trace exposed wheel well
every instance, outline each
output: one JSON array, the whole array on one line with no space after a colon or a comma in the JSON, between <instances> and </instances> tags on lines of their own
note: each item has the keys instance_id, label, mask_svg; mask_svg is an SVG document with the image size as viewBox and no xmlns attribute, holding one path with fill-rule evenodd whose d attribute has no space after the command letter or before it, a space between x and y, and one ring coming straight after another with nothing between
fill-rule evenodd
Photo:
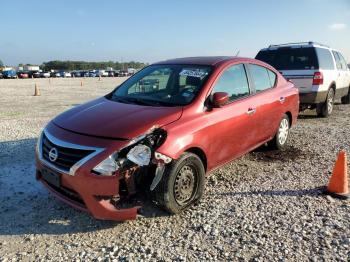
<instances>
[{"instance_id":1,"label":"exposed wheel well","mask_svg":"<svg viewBox=\"0 0 350 262\"><path fill-rule=\"evenodd\" d=\"M289 111L285 113L288 117L290 125L291 127L292 125L292 120L293 122L292 117L291 111L290 113Z\"/></svg>"},{"instance_id":2,"label":"exposed wheel well","mask_svg":"<svg viewBox=\"0 0 350 262\"><path fill-rule=\"evenodd\" d=\"M203 150L197 147L193 147L188 149L187 148L186 152L189 152L197 155L201 160L204 166L206 172L207 168L207 158Z\"/></svg>"},{"instance_id":3,"label":"exposed wheel well","mask_svg":"<svg viewBox=\"0 0 350 262\"><path fill-rule=\"evenodd\" d=\"M335 82L332 82L329 88L330 90L332 88L334 91L334 95L336 91L336 86Z\"/></svg>"}]
</instances>

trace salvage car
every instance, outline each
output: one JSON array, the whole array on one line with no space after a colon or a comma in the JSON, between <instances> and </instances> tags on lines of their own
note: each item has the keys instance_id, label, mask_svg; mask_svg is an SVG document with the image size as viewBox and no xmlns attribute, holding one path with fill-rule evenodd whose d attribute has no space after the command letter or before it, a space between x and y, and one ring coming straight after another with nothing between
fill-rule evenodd
<instances>
[{"instance_id":1,"label":"salvage car","mask_svg":"<svg viewBox=\"0 0 350 262\"><path fill-rule=\"evenodd\" d=\"M226 163L266 143L272 148L281 149L287 145L290 127L296 123L299 105L298 89L271 66L258 60L234 57L194 57L169 60L153 64L136 73L105 96L73 108L56 117L45 127L38 140L36 151L36 178L59 199L78 209L90 212L94 218L112 220L134 219L143 212L141 207L128 205L133 196L137 195L153 197L154 202L173 214L178 213L200 200L204 192L206 174ZM144 88L145 83L152 83L151 88Z\"/></svg>"}]
</instances>

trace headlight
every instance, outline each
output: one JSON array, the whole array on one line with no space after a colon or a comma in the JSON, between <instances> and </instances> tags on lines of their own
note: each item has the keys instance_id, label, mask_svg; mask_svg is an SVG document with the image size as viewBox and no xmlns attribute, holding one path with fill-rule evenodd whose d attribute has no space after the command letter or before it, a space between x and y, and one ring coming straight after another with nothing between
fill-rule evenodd
<instances>
[{"instance_id":1,"label":"headlight","mask_svg":"<svg viewBox=\"0 0 350 262\"><path fill-rule=\"evenodd\" d=\"M118 154L117 153L113 153L104 160L94 168L93 167L93 171L94 171L100 175L106 176L110 176L114 175L114 171L115 173L119 168L119 166L116 160L118 156Z\"/></svg>"},{"instance_id":2,"label":"headlight","mask_svg":"<svg viewBox=\"0 0 350 262\"><path fill-rule=\"evenodd\" d=\"M137 145L130 150L127 155L127 158L134 163L140 166L145 166L149 164L151 157L151 150L148 146L140 144L138 145Z\"/></svg>"},{"instance_id":3,"label":"headlight","mask_svg":"<svg viewBox=\"0 0 350 262\"><path fill-rule=\"evenodd\" d=\"M41 158L41 147L43 134L43 130L40 134L40 135L37 141L36 148L36 152L38 157Z\"/></svg>"}]
</instances>

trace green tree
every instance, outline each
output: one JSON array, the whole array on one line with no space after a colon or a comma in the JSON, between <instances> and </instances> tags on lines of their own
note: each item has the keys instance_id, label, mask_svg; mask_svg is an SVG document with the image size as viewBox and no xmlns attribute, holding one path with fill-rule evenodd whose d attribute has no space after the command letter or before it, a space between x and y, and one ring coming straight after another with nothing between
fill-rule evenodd
<instances>
[{"instance_id":1,"label":"green tree","mask_svg":"<svg viewBox=\"0 0 350 262\"><path fill-rule=\"evenodd\" d=\"M1 59L0 61L0 67L4 67L4 65Z\"/></svg>"}]
</instances>

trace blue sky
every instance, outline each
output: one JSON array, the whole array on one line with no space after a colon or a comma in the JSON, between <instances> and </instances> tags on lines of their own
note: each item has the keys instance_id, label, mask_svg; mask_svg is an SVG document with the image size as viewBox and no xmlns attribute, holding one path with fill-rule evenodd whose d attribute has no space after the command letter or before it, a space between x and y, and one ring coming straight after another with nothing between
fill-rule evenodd
<instances>
[{"instance_id":1,"label":"blue sky","mask_svg":"<svg viewBox=\"0 0 350 262\"><path fill-rule=\"evenodd\" d=\"M81 0L69 1L59 1L17 0L15 1L3 1L0 6L1 31L0 36L0 60L9 65L16 65L20 63L40 64L50 60L127 61L132 60L150 62L176 57L204 55L233 55L240 51L240 56L254 57L258 50L271 44L313 40L329 45L342 51L350 63L350 0L295 0L291 1L259 0L226 1L184 0L172 1L168 0L96 1Z\"/></svg>"}]
</instances>

